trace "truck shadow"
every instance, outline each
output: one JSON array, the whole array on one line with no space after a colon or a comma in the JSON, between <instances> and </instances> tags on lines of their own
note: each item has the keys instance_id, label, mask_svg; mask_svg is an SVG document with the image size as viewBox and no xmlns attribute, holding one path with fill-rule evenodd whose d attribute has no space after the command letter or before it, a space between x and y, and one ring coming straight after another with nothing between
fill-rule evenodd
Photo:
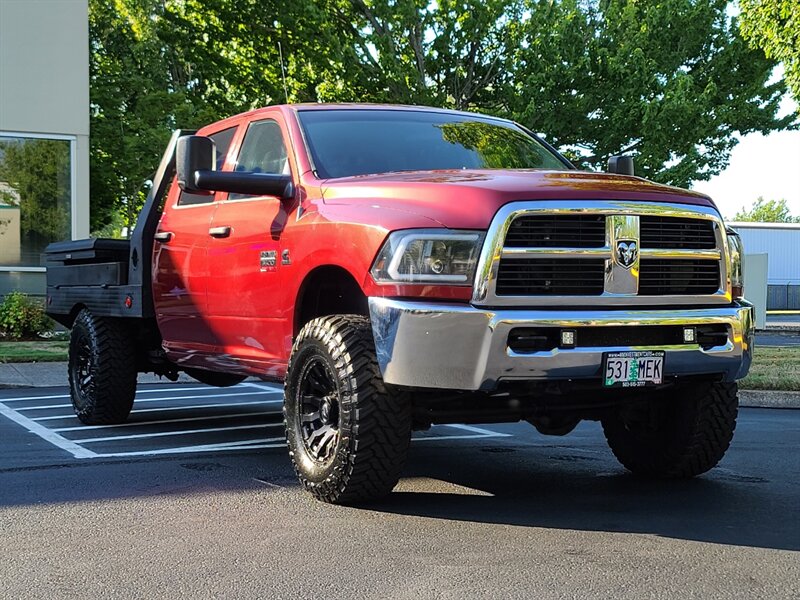
<instances>
[{"instance_id":1,"label":"truck shadow","mask_svg":"<svg viewBox=\"0 0 800 600\"><path fill-rule=\"evenodd\" d=\"M409 464L404 481L387 502L370 506L374 511L449 520L532 527L604 532L639 533L693 541L788 550L800 550L800 507L792 495L791 482L771 482L764 478L741 475L721 466L702 477L687 481L652 481L634 477L615 464L610 454L575 452L575 448L539 447L497 452L486 460L486 451L491 449L444 449Z\"/></svg>"}]
</instances>

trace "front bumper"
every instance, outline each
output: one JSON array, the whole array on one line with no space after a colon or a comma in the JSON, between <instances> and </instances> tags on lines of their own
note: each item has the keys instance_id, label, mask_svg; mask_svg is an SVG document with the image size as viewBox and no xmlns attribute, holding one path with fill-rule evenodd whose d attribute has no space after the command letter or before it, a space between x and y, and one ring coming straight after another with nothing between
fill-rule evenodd
<instances>
[{"instance_id":1,"label":"front bumper","mask_svg":"<svg viewBox=\"0 0 800 600\"><path fill-rule=\"evenodd\" d=\"M486 309L465 305L396 300L374 297L368 300L379 365L386 383L404 386L461 390L493 390L501 380L546 381L580 379L600 379L603 352L656 349L666 350L664 377L710 374L721 375L726 382L743 378L748 372L752 357L754 321L752 307L745 303L724 307L696 309L684 308L653 310L548 310ZM561 328L654 325L702 325L723 323L729 329L727 343L706 350L696 344L657 346L617 346L559 349L537 352L516 353L507 345L511 329L522 327L550 327Z\"/></svg>"}]
</instances>

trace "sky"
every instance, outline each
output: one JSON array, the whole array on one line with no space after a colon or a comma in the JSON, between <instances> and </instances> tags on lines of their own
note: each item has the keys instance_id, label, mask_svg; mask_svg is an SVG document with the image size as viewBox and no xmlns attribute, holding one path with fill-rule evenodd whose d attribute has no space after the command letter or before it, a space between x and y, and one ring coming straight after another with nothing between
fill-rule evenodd
<instances>
[{"instance_id":1,"label":"sky","mask_svg":"<svg viewBox=\"0 0 800 600\"><path fill-rule=\"evenodd\" d=\"M749 208L758 197L762 196L767 200L786 199L792 216L800 216L800 131L784 131L765 135L754 133L742 136L739 144L733 149L728 167L718 175L705 182L695 182L692 188L712 197L725 219L732 219L736 213L744 207ZM787 96L781 106L781 115L797 109L797 104Z\"/></svg>"}]
</instances>

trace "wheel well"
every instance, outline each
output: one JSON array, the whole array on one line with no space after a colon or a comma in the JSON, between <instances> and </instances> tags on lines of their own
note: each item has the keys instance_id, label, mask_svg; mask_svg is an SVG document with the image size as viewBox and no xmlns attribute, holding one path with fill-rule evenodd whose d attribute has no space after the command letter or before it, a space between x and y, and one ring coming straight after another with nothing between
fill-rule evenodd
<instances>
[{"instance_id":1,"label":"wheel well","mask_svg":"<svg viewBox=\"0 0 800 600\"><path fill-rule=\"evenodd\" d=\"M367 298L357 282L350 273L341 267L333 266L323 266L315 269L307 275L300 289L295 307L294 324L295 336L305 324L314 318L338 314L350 314L369 315Z\"/></svg>"},{"instance_id":2,"label":"wheel well","mask_svg":"<svg viewBox=\"0 0 800 600\"><path fill-rule=\"evenodd\" d=\"M87 307L83 304L76 304L71 310L69 314L65 317L59 318L55 319L66 327L71 329L80 311Z\"/></svg>"}]
</instances>

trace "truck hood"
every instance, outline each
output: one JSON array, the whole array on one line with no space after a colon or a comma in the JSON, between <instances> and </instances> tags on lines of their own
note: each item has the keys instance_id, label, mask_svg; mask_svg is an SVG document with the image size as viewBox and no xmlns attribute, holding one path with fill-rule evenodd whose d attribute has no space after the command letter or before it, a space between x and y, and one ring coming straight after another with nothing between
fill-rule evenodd
<instances>
[{"instance_id":1,"label":"truck hood","mask_svg":"<svg viewBox=\"0 0 800 600\"><path fill-rule=\"evenodd\" d=\"M414 213L434 220L449 228L484 229L488 227L494 214L506 203L523 200L581 200L589 203L600 200L628 200L681 203L691 205L716 207L708 196L679 188L654 183L637 177L579 171L509 170L445 170L441 171L404 172L333 179L324 181L321 187L325 204L346 204L367 203L372 207L388 208Z\"/></svg>"}]
</instances>

